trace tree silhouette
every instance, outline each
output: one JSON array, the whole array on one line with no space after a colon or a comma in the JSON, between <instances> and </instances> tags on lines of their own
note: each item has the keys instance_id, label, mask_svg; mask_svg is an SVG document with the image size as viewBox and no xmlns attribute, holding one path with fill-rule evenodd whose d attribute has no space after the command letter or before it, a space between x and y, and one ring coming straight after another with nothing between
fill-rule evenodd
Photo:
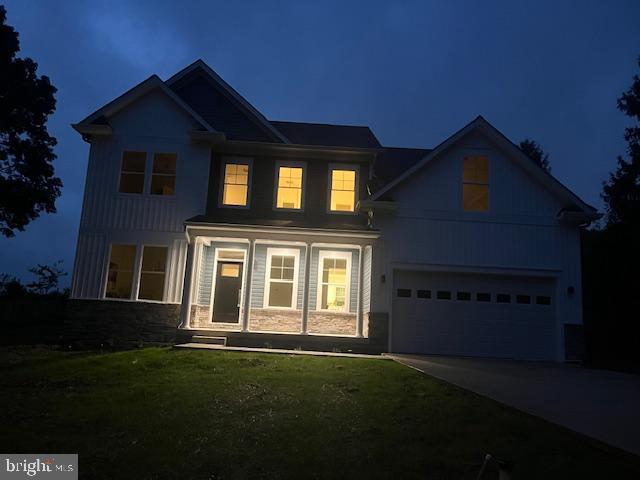
<instances>
[{"instance_id":1,"label":"tree silhouette","mask_svg":"<svg viewBox=\"0 0 640 480\"><path fill-rule=\"evenodd\" d=\"M29 58L16 58L19 47L18 34L12 26L6 24L6 9L0 5L0 232L7 237L15 236L15 231L23 231L27 224L44 212L52 213L56 212L55 201L61 194L62 181L55 176L52 163L57 156L52 152L57 140L48 134L46 123L48 117L55 109L54 93L58 90L50 84L48 76L36 76L37 64Z\"/></svg>"},{"instance_id":2,"label":"tree silhouette","mask_svg":"<svg viewBox=\"0 0 640 480\"><path fill-rule=\"evenodd\" d=\"M540 145L536 141L528 139L525 139L519 143L519 147L523 152L526 155L543 169L550 174L551 169L549 161L549 154L545 153Z\"/></svg>"},{"instance_id":3,"label":"tree silhouette","mask_svg":"<svg viewBox=\"0 0 640 480\"><path fill-rule=\"evenodd\" d=\"M611 173L608 181L604 182L602 197L606 204L607 212L607 225L623 224L631 226L640 227L640 79L639 75L634 75L631 87L619 98L617 103L618 109L635 121L635 125L625 129L624 137L628 144L627 153L629 160L625 160L622 156L618 156L618 165L615 171ZM640 56L637 61L640 67Z\"/></svg>"}]
</instances>

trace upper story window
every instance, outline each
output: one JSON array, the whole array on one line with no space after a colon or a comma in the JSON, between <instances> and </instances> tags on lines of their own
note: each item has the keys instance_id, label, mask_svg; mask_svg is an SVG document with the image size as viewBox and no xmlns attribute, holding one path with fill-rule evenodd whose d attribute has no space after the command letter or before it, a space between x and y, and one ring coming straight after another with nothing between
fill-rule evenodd
<instances>
[{"instance_id":1,"label":"upper story window","mask_svg":"<svg viewBox=\"0 0 640 480\"><path fill-rule=\"evenodd\" d=\"M222 204L228 206L248 206L249 164L245 163L237 163L229 162L224 165Z\"/></svg>"},{"instance_id":2,"label":"upper story window","mask_svg":"<svg viewBox=\"0 0 640 480\"><path fill-rule=\"evenodd\" d=\"M176 165L177 155L172 153L157 153L154 155L151 185L151 194L156 195L174 195L175 191L176 173Z\"/></svg>"},{"instance_id":3,"label":"upper story window","mask_svg":"<svg viewBox=\"0 0 640 480\"><path fill-rule=\"evenodd\" d=\"M119 192L124 193L144 193L146 156L146 152L141 152L125 151L123 153L119 188Z\"/></svg>"},{"instance_id":4,"label":"upper story window","mask_svg":"<svg viewBox=\"0 0 640 480\"><path fill-rule=\"evenodd\" d=\"M330 211L335 212L354 212L356 199L356 169L331 168L330 181Z\"/></svg>"},{"instance_id":5,"label":"upper story window","mask_svg":"<svg viewBox=\"0 0 640 480\"><path fill-rule=\"evenodd\" d=\"M276 207L283 209L302 209L303 168L294 166L278 166L277 188L276 201Z\"/></svg>"},{"instance_id":6,"label":"upper story window","mask_svg":"<svg viewBox=\"0 0 640 480\"><path fill-rule=\"evenodd\" d=\"M463 162L463 207L465 211L471 211L486 212L489 208L489 159L484 156L465 156Z\"/></svg>"}]
</instances>

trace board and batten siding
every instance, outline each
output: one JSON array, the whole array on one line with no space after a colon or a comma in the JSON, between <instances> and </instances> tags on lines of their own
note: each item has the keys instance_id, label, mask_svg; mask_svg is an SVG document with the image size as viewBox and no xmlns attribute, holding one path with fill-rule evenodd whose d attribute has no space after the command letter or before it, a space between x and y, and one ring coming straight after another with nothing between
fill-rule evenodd
<instances>
[{"instance_id":1,"label":"board and batten siding","mask_svg":"<svg viewBox=\"0 0 640 480\"><path fill-rule=\"evenodd\" d=\"M210 155L209 147L193 143L188 135L199 125L171 99L159 91L154 91L107 119L113 130L111 137L92 140L90 149L72 285L72 298L102 298L109 255L109 246L114 243L161 245L169 246L165 286L165 297L167 302L181 302L186 256L186 238L184 232L184 220L205 213ZM118 192L122 158L125 150L147 152L145 193L149 191L154 153L177 153L175 194L171 196L157 196L148 194L126 194Z\"/></svg>"},{"instance_id":2,"label":"board and batten siding","mask_svg":"<svg viewBox=\"0 0 640 480\"><path fill-rule=\"evenodd\" d=\"M555 303L558 355L561 359L562 324L567 323L582 323L580 252L580 228L562 224L558 218L559 210L572 206L564 199L553 193L499 148L479 133L475 133L459 141L390 192L397 206L393 215L374 217L375 226L384 234L376 243L371 298L371 311L391 312L394 269L454 269L461 271L501 269L518 272L522 275L546 275L558 279ZM486 155L489 159L489 212L464 212L462 206L462 168L464 155ZM567 287L574 287L575 293L569 295Z\"/></svg>"},{"instance_id":3,"label":"board and batten siding","mask_svg":"<svg viewBox=\"0 0 640 480\"><path fill-rule=\"evenodd\" d=\"M142 258L142 249L145 245L150 246L167 246L167 257L165 274L164 301L168 303L177 303L181 302L187 251L187 242L183 235L177 234L168 236L161 233L147 232L143 234L136 232L115 232L111 235L101 234L81 234L78 239L72 284L72 297L79 299L98 299L104 297L111 245L135 245L137 253L134 266L134 275L139 275Z\"/></svg>"}]
</instances>

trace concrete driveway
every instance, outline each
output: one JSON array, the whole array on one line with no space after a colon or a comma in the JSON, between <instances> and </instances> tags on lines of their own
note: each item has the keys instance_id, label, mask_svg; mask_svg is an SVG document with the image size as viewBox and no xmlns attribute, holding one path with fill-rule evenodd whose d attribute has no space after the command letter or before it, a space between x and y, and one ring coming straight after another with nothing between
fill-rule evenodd
<instances>
[{"instance_id":1,"label":"concrete driveway","mask_svg":"<svg viewBox=\"0 0 640 480\"><path fill-rule=\"evenodd\" d=\"M391 357L397 361L440 379L589 436L640 456L640 376L619 373L601 370L592 370L573 365L519 362L506 360L480 359L392 354Z\"/></svg>"}]
</instances>

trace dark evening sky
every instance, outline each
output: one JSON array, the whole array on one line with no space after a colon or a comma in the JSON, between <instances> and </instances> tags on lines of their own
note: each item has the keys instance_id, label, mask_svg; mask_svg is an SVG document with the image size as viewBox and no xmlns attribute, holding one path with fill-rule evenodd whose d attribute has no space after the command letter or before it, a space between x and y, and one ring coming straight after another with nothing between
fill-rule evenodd
<instances>
[{"instance_id":1,"label":"dark evening sky","mask_svg":"<svg viewBox=\"0 0 640 480\"><path fill-rule=\"evenodd\" d=\"M640 1L438 2L311 1L273 2L94 2L6 1L8 22L20 32L21 56L31 56L58 89L56 113L49 120L49 131L58 138L56 169L64 183L63 196L57 201L58 213L41 217L11 239L0 239L0 271L27 279L29 266L63 259L65 270L72 270L89 146L69 126L154 73L164 79L200 57L269 119L369 125L385 146L433 147L480 113L515 143L526 137L536 139L550 155L553 174L586 201L601 209L601 183L615 166L616 155L624 153L623 129L630 121L616 109L616 98L630 86L640 52Z\"/></svg>"}]
</instances>

